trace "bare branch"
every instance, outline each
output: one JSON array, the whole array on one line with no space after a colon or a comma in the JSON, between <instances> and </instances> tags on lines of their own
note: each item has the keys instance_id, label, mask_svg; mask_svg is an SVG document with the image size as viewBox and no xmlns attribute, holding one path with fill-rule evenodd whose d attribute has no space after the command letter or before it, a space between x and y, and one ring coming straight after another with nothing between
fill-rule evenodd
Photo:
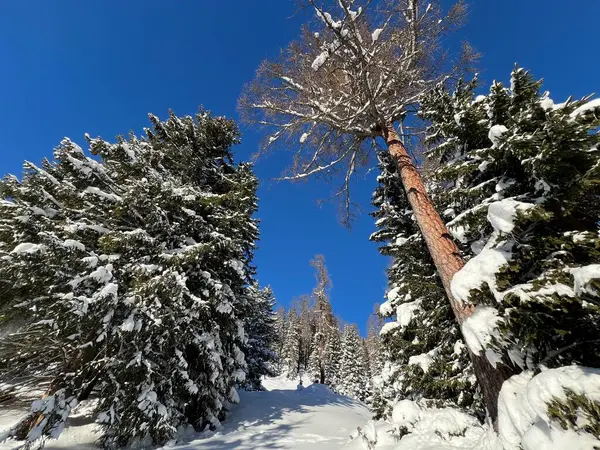
<instances>
[{"instance_id":1,"label":"bare branch","mask_svg":"<svg viewBox=\"0 0 600 450\"><path fill-rule=\"evenodd\" d=\"M447 52L442 49L442 42L448 32L462 23L467 8L460 1L445 16L436 1L410 0L301 0L307 8L315 13L315 21L304 28L299 39L288 46L275 61L266 61L261 64L254 80L245 87L239 106L242 117L247 123L265 126L270 133L263 143L263 149L274 147L294 151L292 173L279 178L286 180L304 179L312 175L329 175L336 166L344 166L340 190L334 196L341 198L349 217L349 179L362 167L368 167L373 154L368 142L381 136L382 130L405 119L406 115L416 111L420 97L434 86L462 70L474 53L465 51L459 63L449 64Z\"/></svg>"}]
</instances>

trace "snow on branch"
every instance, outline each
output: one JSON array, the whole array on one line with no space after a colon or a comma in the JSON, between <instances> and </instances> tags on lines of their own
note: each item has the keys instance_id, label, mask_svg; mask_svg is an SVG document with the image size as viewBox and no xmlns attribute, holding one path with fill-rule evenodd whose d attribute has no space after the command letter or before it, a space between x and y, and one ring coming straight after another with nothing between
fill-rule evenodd
<instances>
[{"instance_id":1,"label":"snow on branch","mask_svg":"<svg viewBox=\"0 0 600 450\"><path fill-rule=\"evenodd\" d=\"M460 70L471 56L460 57L455 64L448 60L441 43L445 33L459 22L465 6L459 1L445 16L436 2L425 3L421 0L403 0L383 4L365 0L304 0L309 10L314 12L315 20L303 28L301 35L285 49L277 59L263 62L258 69L255 79L246 86L239 101L239 108L243 119L248 123L265 127L269 137L264 141L263 148L278 146L295 151L293 174L282 178L292 180L318 174L329 175L333 166L345 167L342 189L349 189L349 178L358 168L367 166L373 150L373 142L387 125L396 123L415 110L421 96L448 76ZM340 150L340 143L347 147Z\"/></svg>"}]
</instances>

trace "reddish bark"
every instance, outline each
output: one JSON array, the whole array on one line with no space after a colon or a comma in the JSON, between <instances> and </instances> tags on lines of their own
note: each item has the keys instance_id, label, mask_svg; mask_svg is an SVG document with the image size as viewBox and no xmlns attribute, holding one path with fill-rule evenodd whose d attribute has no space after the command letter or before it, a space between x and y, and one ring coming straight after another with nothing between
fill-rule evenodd
<instances>
[{"instance_id":1,"label":"reddish bark","mask_svg":"<svg viewBox=\"0 0 600 450\"><path fill-rule=\"evenodd\" d=\"M394 126L390 124L383 131L383 135L390 153L396 161L401 180L417 222L442 282L457 321L459 325L473 313L475 305L463 303L453 297L451 289L451 281L453 277L464 265L464 261L458 248L428 195L422 178L395 130ZM513 372L510 367L500 364L495 368L491 365L485 356L476 355L471 353L474 371L482 391L488 412L495 425L497 417L497 400L503 382L511 376Z\"/></svg>"}]
</instances>

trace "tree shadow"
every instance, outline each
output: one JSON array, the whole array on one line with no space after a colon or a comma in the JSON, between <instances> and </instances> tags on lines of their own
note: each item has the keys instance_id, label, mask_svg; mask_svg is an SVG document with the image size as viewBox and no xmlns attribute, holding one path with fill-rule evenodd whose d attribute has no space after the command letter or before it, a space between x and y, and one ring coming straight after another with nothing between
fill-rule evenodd
<instances>
[{"instance_id":1,"label":"tree shadow","mask_svg":"<svg viewBox=\"0 0 600 450\"><path fill-rule=\"evenodd\" d=\"M209 432L194 436L190 436L176 445L174 449L181 450L203 449L210 450L249 449L275 449L292 448L303 435L296 432L305 425L309 418L304 419L295 415L293 421L286 420L285 416L293 414L307 414L317 412L321 408L334 405L345 407L357 406L358 402L349 398L335 394L323 385L311 385L301 391L277 390L262 392L241 392L241 401L230 413L222 429L215 432ZM308 444L315 441L319 436L306 434L304 443Z\"/></svg>"}]
</instances>

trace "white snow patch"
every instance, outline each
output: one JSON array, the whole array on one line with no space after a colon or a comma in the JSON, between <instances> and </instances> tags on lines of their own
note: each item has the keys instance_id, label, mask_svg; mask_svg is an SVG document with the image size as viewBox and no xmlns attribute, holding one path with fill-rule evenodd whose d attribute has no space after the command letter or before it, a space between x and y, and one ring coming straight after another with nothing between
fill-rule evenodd
<instances>
[{"instance_id":1,"label":"white snow patch","mask_svg":"<svg viewBox=\"0 0 600 450\"><path fill-rule=\"evenodd\" d=\"M380 331L380 335L382 336L386 334L399 327L401 325L397 322L393 321L394 322L388 322L384 324Z\"/></svg>"},{"instance_id":2,"label":"white snow patch","mask_svg":"<svg viewBox=\"0 0 600 450\"><path fill-rule=\"evenodd\" d=\"M498 335L497 326L500 319L497 309L489 306L479 305L474 310L471 316L467 317L464 321L461 326L462 333L465 340L466 344L473 353L478 354L485 350L488 345L491 341L493 337Z\"/></svg>"},{"instance_id":3,"label":"white snow patch","mask_svg":"<svg viewBox=\"0 0 600 450\"><path fill-rule=\"evenodd\" d=\"M590 101L579 107L574 110L570 115L571 118L575 118L590 111L592 111L597 108L600 108L600 98L598 98Z\"/></svg>"},{"instance_id":4,"label":"white snow patch","mask_svg":"<svg viewBox=\"0 0 600 450\"><path fill-rule=\"evenodd\" d=\"M312 69L316 71L317 70L324 64L327 59L329 54L328 51L324 51L318 55L315 59L311 65Z\"/></svg>"},{"instance_id":5,"label":"white snow patch","mask_svg":"<svg viewBox=\"0 0 600 450\"><path fill-rule=\"evenodd\" d=\"M431 355L426 353L422 353L424 354L414 355L409 357L408 365L416 365L420 366L424 373L427 373L430 366L434 361Z\"/></svg>"},{"instance_id":6,"label":"white snow patch","mask_svg":"<svg viewBox=\"0 0 600 450\"><path fill-rule=\"evenodd\" d=\"M41 244L27 243L22 243L20 244L19 244L13 249L11 253L18 254L30 254L40 252L44 250L45 246Z\"/></svg>"},{"instance_id":7,"label":"white snow patch","mask_svg":"<svg viewBox=\"0 0 600 450\"><path fill-rule=\"evenodd\" d=\"M306 142L304 141L306 141L308 137L308 133L304 132L306 133L303 133L300 137L299 142L302 144Z\"/></svg>"},{"instance_id":8,"label":"white snow patch","mask_svg":"<svg viewBox=\"0 0 600 450\"><path fill-rule=\"evenodd\" d=\"M492 146L495 148L499 142L499 140L504 133L508 131L508 129L503 125L493 125L490 129L488 135L488 137L492 143Z\"/></svg>"},{"instance_id":9,"label":"white snow patch","mask_svg":"<svg viewBox=\"0 0 600 450\"><path fill-rule=\"evenodd\" d=\"M387 292L386 296L390 302L392 302L398 298L400 291L400 287L394 287L394 288Z\"/></svg>"},{"instance_id":10,"label":"white snow patch","mask_svg":"<svg viewBox=\"0 0 600 450\"><path fill-rule=\"evenodd\" d=\"M115 194L105 192L96 187L90 186L84 190L84 193L90 193L108 199L108 200L116 202L121 201L121 197Z\"/></svg>"},{"instance_id":11,"label":"white snow patch","mask_svg":"<svg viewBox=\"0 0 600 450\"><path fill-rule=\"evenodd\" d=\"M380 35L383 30L382 28L377 28L379 29L374 30L371 36L372 38L372 42L375 43L378 39Z\"/></svg>"},{"instance_id":12,"label":"white snow patch","mask_svg":"<svg viewBox=\"0 0 600 450\"><path fill-rule=\"evenodd\" d=\"M593 295L600 295L597 291L588 285L592 280L596 279L596 280L600 279L600 264L589 264L591 265L568 269L568 272L572 274L574 278L574 290L577 295L584 293L587 293Z\"/></svg>"},{"instance_id":13,"label":"white snow patch","mask_svg":"<svg viewBox=\"0 0 600 450\"><path fill-rule=\"evenodd\" d=\"M420 300L416 300L411 302L401 304L397 307L396 311L397 321L400 325L403 328L409 325L414 315L414 313L420 306Z\"/></svg>"},{"instance_id":14,"label":"white snow patch","mask_svg":"<svg viewBox=\"0 0 600 450\"><path fill-rule=\"evenodd\" d=\"M540 106L545 110L552 110L554 106L554 104L553 100L549 98L546 98L540 101Z\"/></svg>"},{"instance_id":15,"label":"white snow patch","mask_svg":"<svg viewBox=\"0 0 600 450\"><path fill-rule=\"evenodd\" d=\"M353 440L347 448L357 450L373 449L386 450L501 450L490 427L479 425L477 419L455 408L429 408L423 407L410 400L401 400L394 406L392 416L392 424L381 421L368 423L366 427L359 429L352 435ZM402 426L409 432L399 440L393 438L392 432L396 430Z\"/></svg>"},{"instance_id":16,"label":"white snow patch","mask_svg":"<svg viewBox=\"0 0 600 450\"><path fill-rule=\"evenodd\" d=\"M106 283L112 279L112 271L113 267L112 264L108 264L105 266L101 266L99 267L91 273L90 273L89 277L94 279L102 283Z\"/></svg>"},{"instance_id":17,"label":"white snow patch","mask_svg":"<svg viewBox=\"0 0 600 450\"><path fill-rule=\"evenodd\" d=\"M512 198L508 198L497 202L491 203L488 208L487 219L495 230L501 231L505 233L510 233L514 228L514 221L518 212L523 212L535 206L533 204L516 201Z\"/></svg>"},{"instance_id":18,"label":"white snow patch","mask_svg":"<svg viewBox=\"0 0 600 450\"><path fill-rule=\"evenodd\" d=\"M381 304L379 308L379 312L382 316L387 317L391 316L393 312L393 308L391 303L389 300Z\"/></svg>"},{"instance_id":19,"label":"white snow patch","mask_svg":"<svg viewBox=\"0 0 600 450\"><path fill-rule=\"evenodd\" d=\"M516 450L521 448L525 450L578 449L592 449L599 442L589 434L579 434L572 430L565 430L548 416L548 405L553 399L566 400L565 388L577 394L584 394L593 401L600 401L600 369L573 365L546 370L535 376L531 370L516 375L504 382L500 393L498 406L499 410L498 425L500 438L506 450Z\"/></svg>"},{"instance_id":20,"label":"white snow patch","mask_svg":"<svg viewBox=\"0 0 600 450\"><path fill-rule=\"evenodd\" d=\"M85 251L85 245L80 242L76 240L71 239L67 239L63 242L63 246L69 248L78 250L83 251Z\"/></svg>"},{"instance_id":21,"label":"white snow patch","mask_svg":"<svg viewBox=\"0 0 600 450\"><path fill-rule=\"evenodd\" d=\"M496 274L500 268L507 264L511 257L511 252L503 248L483 249L480 253L468 261L462 269L453 276L451 283L451 291L455 298L467 303L469 302L469 294L471 290L478 289L486 282L498 300L496 288Z\"/></svg>"}]
</instances>

